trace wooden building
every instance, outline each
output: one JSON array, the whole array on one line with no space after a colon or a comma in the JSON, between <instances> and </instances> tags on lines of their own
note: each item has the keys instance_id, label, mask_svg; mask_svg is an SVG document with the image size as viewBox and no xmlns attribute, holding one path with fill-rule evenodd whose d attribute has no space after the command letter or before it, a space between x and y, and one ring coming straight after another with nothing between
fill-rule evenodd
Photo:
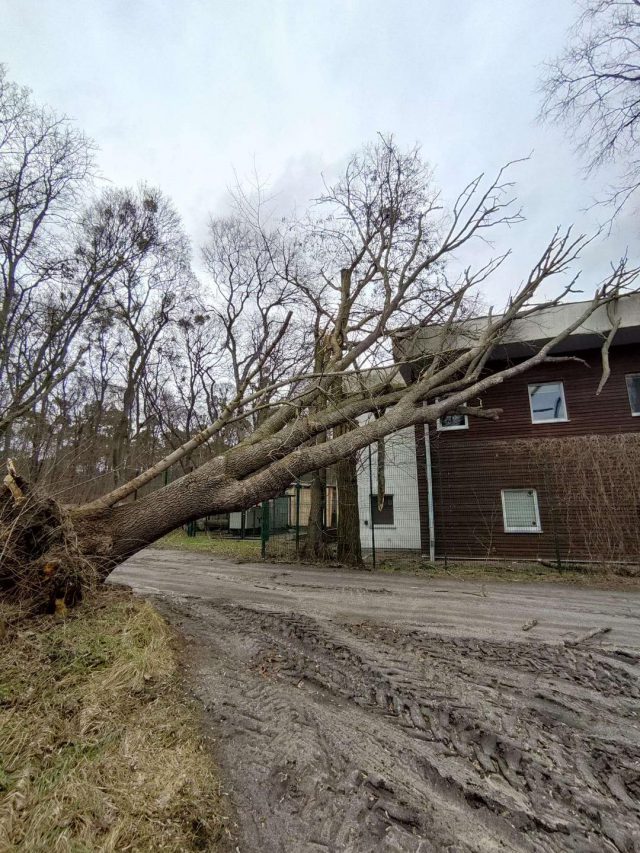
<instances>
[{"instance_id":1,"label":"wooden building","mask_svg":"<svg viewBox=\"0 0 640 853\"><path fill-rule=\"evenodd\" d=\"M574 356L580 360L546 364L496 386L482 396L482 406L502 409L499 421L451 415L431 427L417 427L408 435L413 444L410 467L404 459L402 495L395 496L387 485L386 511L375 521L377 540L393 550L418 550L431 557L617 561L640 562L640 298L637 294L618 299L613 310L602 308L555 349L554 355ZM494 352L489 371L517 362L580 316L585 305L572 303L538 313L516 327ZM419 331L398 353L403 356L433 353L437 336L436 327ZM614 323L618 326L609 351L611 373L600 393L596 393L603 373L601 348ZM369 479L363 472L361 488L363 546L367 540ZM388 454L386 483L400 479ZM461 333L461 340L471 335L468 326ZM407 434L402 445L407 458Z\"/></svg>"}]
</instances>

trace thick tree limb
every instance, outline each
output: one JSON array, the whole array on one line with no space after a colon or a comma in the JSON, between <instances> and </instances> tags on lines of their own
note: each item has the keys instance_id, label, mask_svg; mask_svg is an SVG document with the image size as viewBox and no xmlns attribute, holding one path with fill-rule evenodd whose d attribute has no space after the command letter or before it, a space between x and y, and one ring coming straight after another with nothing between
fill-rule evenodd
<instances>
[{"instance_id":1,"label":"thick tree limb","mask_svg":"<svg viewBox=\"0 0 640 853\"><path fill-rule=\"evenodd\" d=\"M621 321L621 317L618 317L613 324L611 329L606 338L601 349L602 365L603 369L601 378L596 391L596 396L599 396L610 376L610 372L609 349L620 326Z\"/></svg>"}]
</instances>

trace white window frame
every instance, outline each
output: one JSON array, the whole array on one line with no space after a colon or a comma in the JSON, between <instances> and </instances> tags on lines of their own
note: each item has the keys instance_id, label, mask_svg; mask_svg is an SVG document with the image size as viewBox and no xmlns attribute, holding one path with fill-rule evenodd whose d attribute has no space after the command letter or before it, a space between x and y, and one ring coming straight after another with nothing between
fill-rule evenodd
<instances>
[{"instance_id":1,"label":"white window frame","mask_svg":"<svg viewBox=\"0 0 640 853\"><path fill-rule=\"evenodd\" d=\"M468 415L463 415L464 419L464 424L460 425L452 425L450 426L442 425L441 418L438 418L436 425L438 431L448 431L465 430L469 428L469 422Z\"/></svg>"},{"instance_id":2,"label":"white window frame","mask_svg":"<svg viewBox=\"0 0 640 853\"><path fill-rule=\"evenodd\" d=\"M532 383L528 385L528 392L530 411L531 422L535 425L542 424L565 423L569 421L568 412L564 387L564 382L561 380L554 380L547 382ZM565 418L555 418L535 419L534 414L532 396L531 390L546 385L553 385L560 385L565 414Z\"/></svg>"},{"instance_id":3,"label":"white window frame","mask_svg":"<svg viewBox=\"0 0 640 853\"><path fill-rule=\"evenodd\" d=\"M542 533L537 493L537 490L532 488L508 488L501 490L501 497L503 517L503 525L505 533L522 533L537 534ZM535 527L510 527L507 523L507 515L505 499L505 494L512 492L526 492L533 495L534 502L535 516L536 523Z\"/></svg>"},{"instance_id":4,"label":"white window frame","mask_svg":"<svg viewBox=\"0 0 640 853\"><path fill-rule=\"evenodd\" d=\"M636 378L640 379L640 373L631 373L625 375L625 381L631 413L632 417L640 417L640 411L634 411L633 408L631 394L631 390L629 380Z\"/></svg>"}]
</instances>

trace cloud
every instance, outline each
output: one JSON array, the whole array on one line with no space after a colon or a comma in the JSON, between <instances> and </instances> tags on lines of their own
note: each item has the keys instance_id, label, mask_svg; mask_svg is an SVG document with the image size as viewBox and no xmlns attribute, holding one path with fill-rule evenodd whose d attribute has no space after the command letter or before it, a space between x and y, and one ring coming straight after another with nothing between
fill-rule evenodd
<instances>
[{"instance_id":1,"label":"cloud","mask_svg":"<svg viewBox=\"0 0 640 853\"><path fill-rule=\"evenodd\" d=\"M379 0L247 0L241 3L224 0L155 0L87 2L83 0L23 0L19 3L3 2L4 59L13 78L32 87L37 98L70 115L99 143L101 171L115 183L132 185L140 180L159 185L174 199L196 244L203 239L207 215L224 210L226 186L255 167L270 181L282 210L318 194L320 173L335 174L351 153L378 131L394 132L401 144L421 143L445 195L450 200L476 173L494 171L507 160L534 152L532 159L513 170L528 221L496 239L496 253L513 246L513 257L498 274L489 297L501 298L520 280L557 225L577 221L578 229L592 231L604 216L602 209L583 212L606 184L606 174L586 182L568 141L559 130L538 125L536 87L541 63L558 52L576 9L571 0L540 0L534 3L487 0L482 3L412 0L390 3ZM608 259L618 257L632 236L633 222L628 218L617 224L612 236L591 246L586 256L586 277L603 275Z\"/></svg>"}]
</instances>

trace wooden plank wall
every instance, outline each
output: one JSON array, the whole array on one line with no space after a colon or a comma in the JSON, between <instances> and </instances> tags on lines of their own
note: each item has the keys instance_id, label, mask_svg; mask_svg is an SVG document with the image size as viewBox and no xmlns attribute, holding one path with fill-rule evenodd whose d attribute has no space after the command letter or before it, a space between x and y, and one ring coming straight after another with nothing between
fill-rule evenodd
<instances>
[{"instance_id":1,"label":"wooden plank wall","mask_svg":"<svg viewBox=\"0 0 640 853\"><path fill-rule=\"evenodd\" d=\"M442 432L430 427L434 487L437 555L455 557L555 559L559 552L563 559L584 558L599 559L598 550L608 552L602 558L640 560L640 495L634 473L624 462L640 449L640 418L631 415L625 377L629 373L640 373L640 346L633 345L611 348L611 376L600 396L595 396L601 373L600 353L596 350L579 353L590 367L574 362L545 365L493 389L482 397L483 406L503 409L499 422L472 419L468 430ZM504 533L500 490L507 488L536 488L543 533ZM528 384L563 380L569 421L564 423L532 424L530 415ZM596 538L593 528L598 501L609 504L611 536L601 531ZM596 450L601 470L594 464L592 483L585 483L585 456ZM423 540L426 527L426 480L419 481ZM424 447L416 430L418 470L424 458ZM578 460L573 468L568 457Z\"/></svg>"}]
</instances>

